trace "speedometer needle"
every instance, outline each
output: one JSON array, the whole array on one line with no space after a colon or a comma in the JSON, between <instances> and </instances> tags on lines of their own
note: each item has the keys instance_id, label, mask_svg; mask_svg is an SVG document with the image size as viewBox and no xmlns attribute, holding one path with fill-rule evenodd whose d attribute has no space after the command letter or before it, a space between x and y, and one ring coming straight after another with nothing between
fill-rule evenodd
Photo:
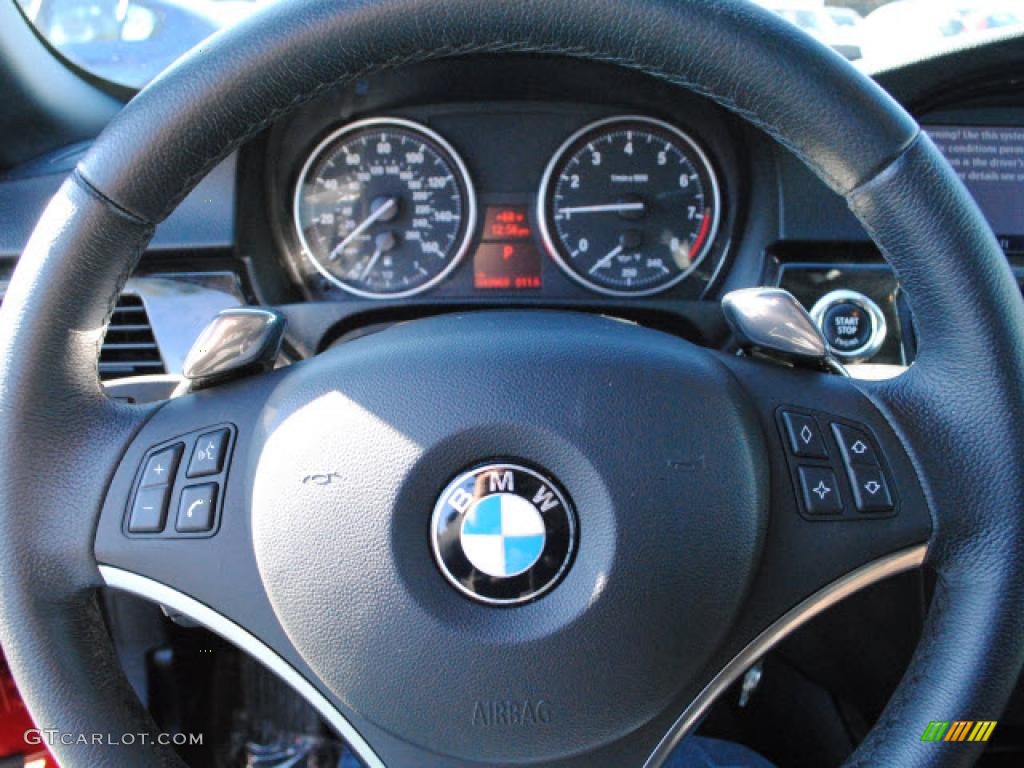
<instances>
[{"instance_id":1,"label":"speedometer needle","mask_svg":"<svg viewBox=\"0 0 1024 768\"><path fill-rule=\"evenodd\" d=\"M627 202L623 203L603 204L587 206L568 207L557 209L559 214L594 213L615 212L643 212L645 208L644 202Z\"/></svg>"},{"instance_id":2,"label":"speedometer needle","mask_svg":"<svg viewBox=\"0 0 1024 768\"><path fill-rule=\"evenodd\" d=\"M359 278L360 281L365 281L377 263L383 252L381 245L378 246L362 271Z\"/></svg>"},{"instance_id":3,"label":"speedometer needle","mask_svg":"<svg viewBox=\"0 0 1024 768\"><path fill-rule=\"evenodd\" d=\"M336 260L341 254L341 253L351 242L364 233L375 223L391 212L396 207L397 202L396 198L390 197L374 211L360 224L354 229L333 249L329 255L331 261ZM380 255L378 250L377 257Z\"/></svg>"},{"instance_id":4,"label":"speedometer needle","mask_svg":"<svg viewBox=\"0 0 1024 768\"><path fill-rule=\"evenodd\" d=\"M611 261L623 251L623 246L619 245L605 256L595 263L588 272L591 274L610 265Z\"/></svg>"}]
</instances>

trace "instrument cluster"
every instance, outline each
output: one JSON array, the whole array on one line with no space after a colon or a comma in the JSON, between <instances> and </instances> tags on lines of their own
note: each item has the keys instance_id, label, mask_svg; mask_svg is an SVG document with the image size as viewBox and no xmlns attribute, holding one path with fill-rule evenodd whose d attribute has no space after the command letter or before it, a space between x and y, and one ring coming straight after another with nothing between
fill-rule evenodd
<instances>
[{"instance_id":1,"label":"instrument cluster","mask_svg":"<svg viewBox=\"0 0 1024 768\"><path fill-rule=\"evenodd\" d=\"M280 173L281 232L286 260L310 298L346 301L450 300L611 300L700 298L718 273L728 251L729 203L719 155L702 134L669 116L606 108L586 110L533 105L516 110L458 109L404 110L308 125L284 141L291 150L290 173Z\"/></svg>"}]
</instances>

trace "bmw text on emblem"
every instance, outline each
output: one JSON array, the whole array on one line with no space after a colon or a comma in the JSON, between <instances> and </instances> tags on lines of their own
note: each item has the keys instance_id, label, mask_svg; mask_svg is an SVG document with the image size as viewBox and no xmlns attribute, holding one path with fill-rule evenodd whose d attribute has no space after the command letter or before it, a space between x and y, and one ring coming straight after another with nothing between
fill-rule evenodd
<instances>
[{"instance_id":1,"label":"bmw text on emblem","mask_svg":"<svg viewBox=\"0 0 1024 768\"><path fill-rule=\"evenodd\" d=\"M535 599L552 588L566 571L574 551L576 531L575 517L566 497L554 483L539 472L516 464L501 463L484 465L460 474L445 488L435 507L431 527L432 547L441 571L453 586L475 600L496 605L512 605Z\"/></svg>"}]
</instances>

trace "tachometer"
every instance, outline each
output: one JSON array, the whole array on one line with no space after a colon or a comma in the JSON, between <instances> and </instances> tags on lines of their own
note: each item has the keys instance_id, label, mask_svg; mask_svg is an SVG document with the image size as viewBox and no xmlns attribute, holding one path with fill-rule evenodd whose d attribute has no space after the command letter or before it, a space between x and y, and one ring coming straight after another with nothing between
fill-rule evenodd
<instances>
[{"instance_id":1,"label":"tachometer","mask_svg":"<svg viewBox=\"0 0 1024 768\"><path fill-rule=\"evenodd\" d=\"M717 181L706 155L691 138L673 126L651 118L630 116L607 119L587 126L569 138L552 159L543 178L539 198L539 218L542 236L550 253L569 276L597 292L619 296L651 295L679 283L694 271L709 252L717 232L721 201Z\"/></svg>"},{"instance_id":2,"label":"tachometer","mask_svg":"<svg viewBox=\"0 0 1024 768\"><path fill-rule=\"evenodd\" d=\"M348 292L367 298L400 298L427 290L448 275L464 255L475 224L476 206L472 184L465 166L452 147L436 133L410 121L388 118L374 118L353 123L329 135L312 153L299 176L294 203L294 219L299 240L316 269L328 279Z\"/></svg>"}]
</instances>

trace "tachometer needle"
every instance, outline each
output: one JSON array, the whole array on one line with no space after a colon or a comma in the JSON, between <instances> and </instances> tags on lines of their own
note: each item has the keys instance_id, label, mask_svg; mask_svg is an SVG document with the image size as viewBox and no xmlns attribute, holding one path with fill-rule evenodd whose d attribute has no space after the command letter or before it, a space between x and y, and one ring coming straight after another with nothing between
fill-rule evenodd
<instances>
[{"instance_id":1,"label":"tachometer needle","mask_svg":"<svg viewBox=\"0 0 1024 768\"><path fill-rule=\"evenodd\" d=\"M646 205L642 202L625 202L621 203L605 204L586 206L566 207L558 209L557 214L563 214L597 213L612 212L643 212Z\"/></svg>"},{"instance_id":2,"label":"tachometer needle","mask_svg":"<svg viewBox=\"0 0 1024 768\"><path fill-rule=\"evenodd\" d=\"M365 281L377 263L383 252L383 249L379 244L373 254L362 271L359 278L360 281Z\"/></svg>"},{"instance_id":3,"label":"tachometer needle","mask_svg":"<svg viewBox=\"0 0 1024 768\"><path fill-rule=\"evenodd\" d=\"M605 268L611 264L611 261L623 251L623 247L619 245L605 256L598 261L590 268L589 273L592 274L601 269Z\"/></svg>"},{"instance_id":4,"label":"tachometer needle","mask_svg":"<svg viewBox=\"0 0 1024 768\"><path fill-rule=\"evenodd\" d=\"M341 253L351 242L364 233L375 223L384 217L394 209L397 204L397 200L393 197L388 199L374 211L360 224L355 228L333 249L329 255L330 260L336 260L341 254ZM377 257L380 255L378 250Z\"/></svg>"}]
</instances>

